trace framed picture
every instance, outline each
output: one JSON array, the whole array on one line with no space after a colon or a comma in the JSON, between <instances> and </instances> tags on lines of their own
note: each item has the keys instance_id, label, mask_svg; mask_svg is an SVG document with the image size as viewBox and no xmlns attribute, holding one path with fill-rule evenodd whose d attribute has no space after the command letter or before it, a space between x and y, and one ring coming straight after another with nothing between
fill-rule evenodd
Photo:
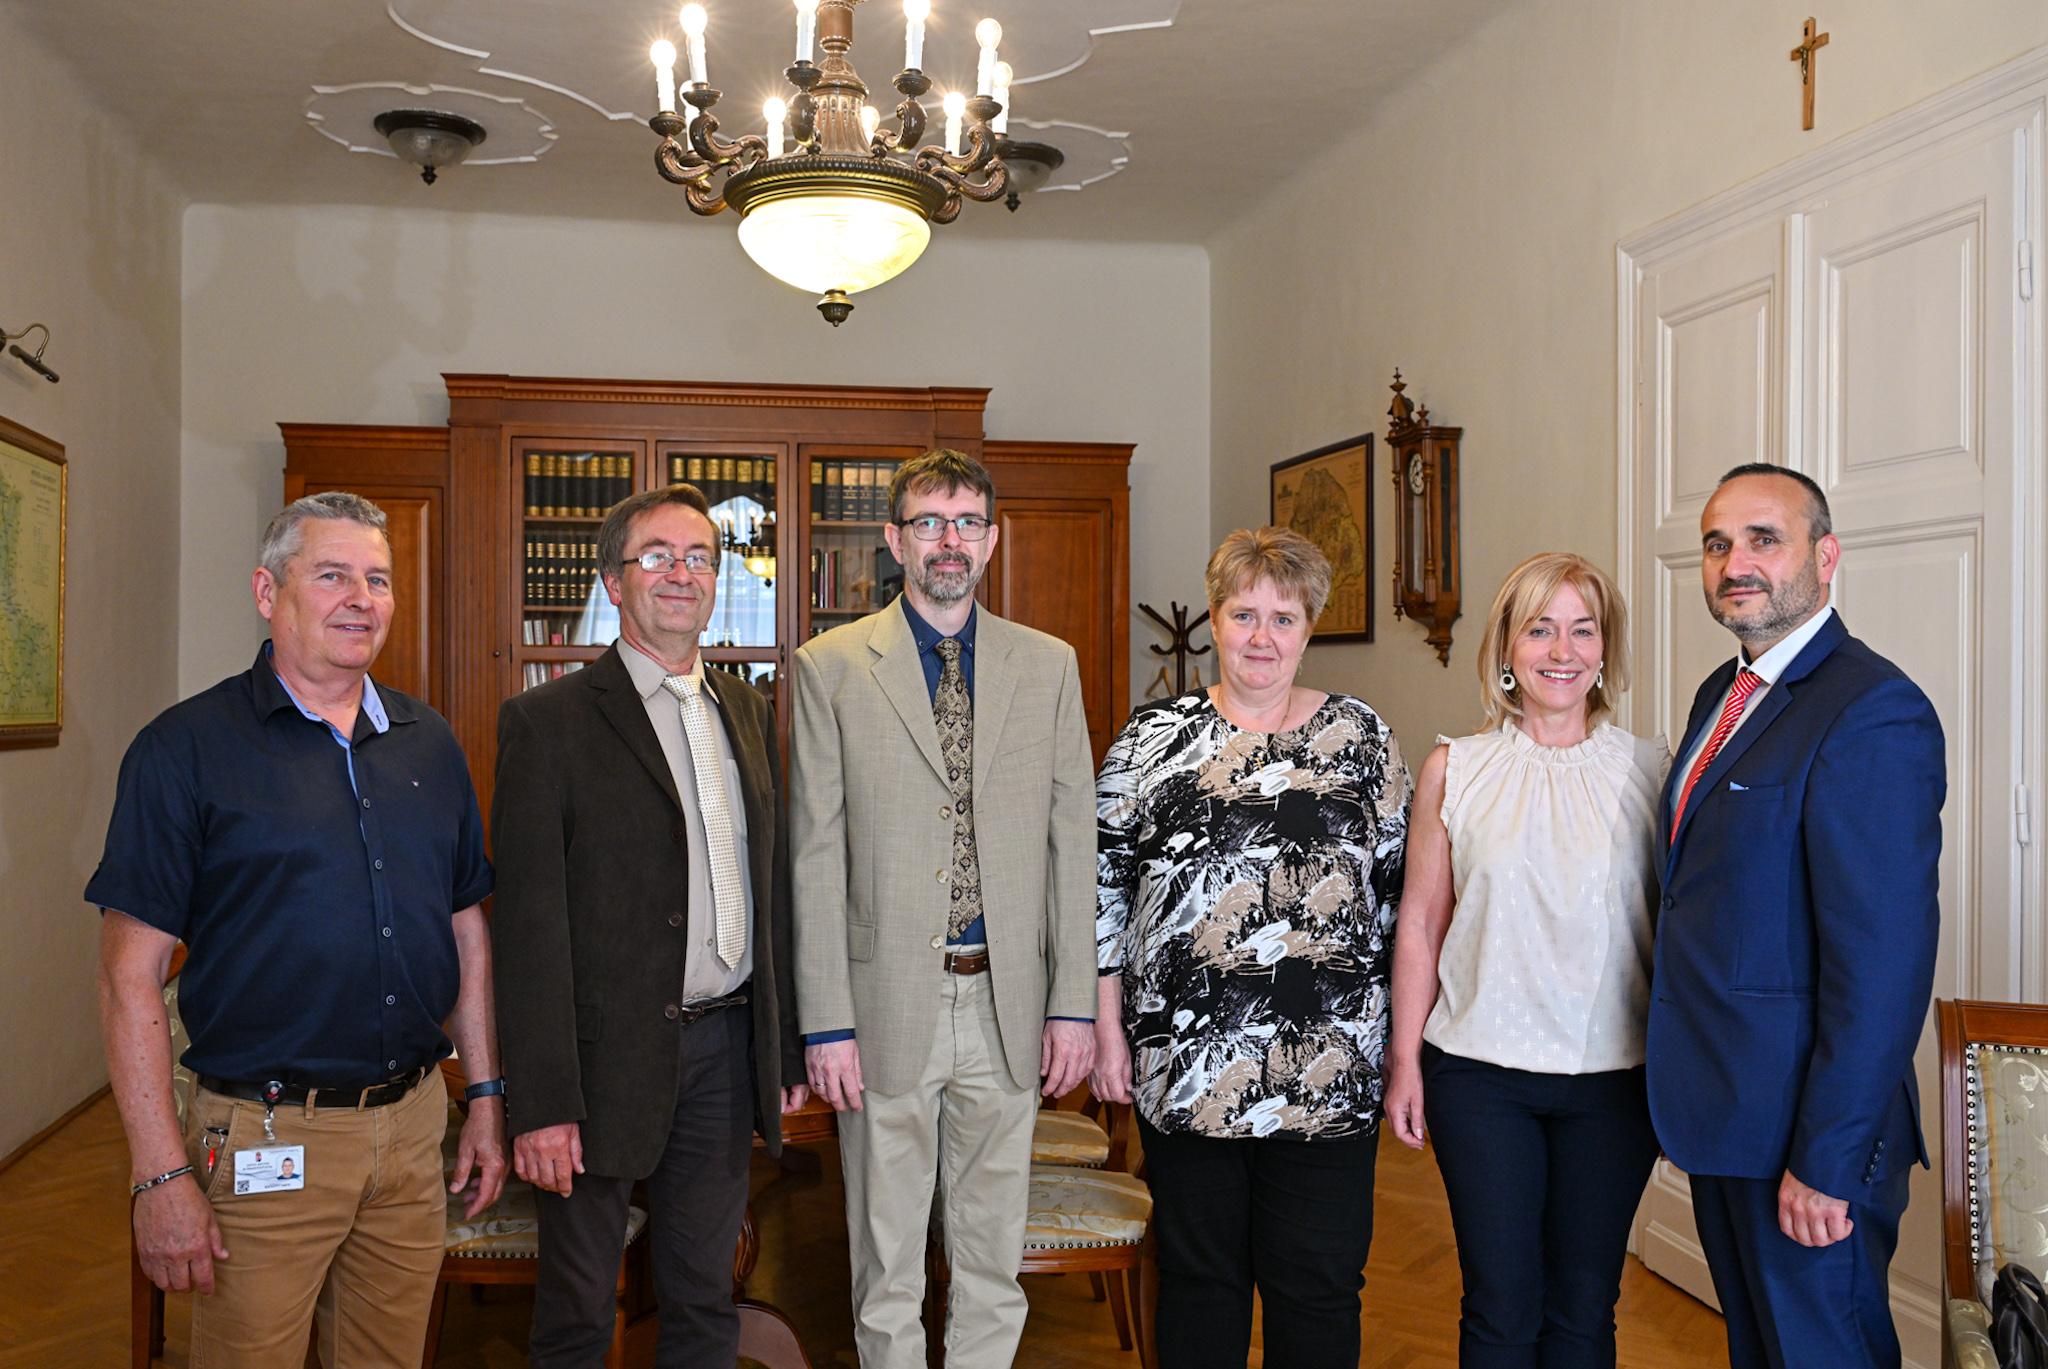
<instances>
[{"instance_id":1,"label":"framed picture","mask_svg":"<svg viewBox=\"0 0 2048 1369\"><path fill-rule=\"evenodd\" d=\"M0 417L0 747L56 746L61 728L66 484L66 459L61 445Z\"/></svg>"},{"instance_id":2,"label":"framed picture","mask_svg":"<svg viewBox=\"0 0 2048 1369\"><path fill-rule=\"evenodd\" d=\"M1372 434L1364 434L1273 465L1270 472L1270 522L1299 532L1322 549L1332 568L1331 594L1313 633L1313 641L1373 641L1372 552L1373 520L1370 474Z\"/></svg>"}]
</instances>

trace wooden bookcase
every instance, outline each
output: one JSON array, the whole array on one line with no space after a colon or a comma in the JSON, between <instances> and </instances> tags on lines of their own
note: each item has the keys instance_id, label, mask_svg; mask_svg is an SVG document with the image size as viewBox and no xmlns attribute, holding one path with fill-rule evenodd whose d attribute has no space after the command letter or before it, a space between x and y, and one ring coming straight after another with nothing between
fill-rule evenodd
<instances>
[{"instance_id":1,"label":"wooden bookcase","mask_svg":"<svg viewBox=\"0 0 2048 1369\"><path fill-rule=\"evenodd\" d=\"M775 555L771 583L729 551L721 564L719 612L705 636L706 662L746 675L773 698L787 739L789 653L809 636L883 606L901 586L882 543L884 489L894 464L943 445L980 457L996 479L999 543L980 597L996 613L1067 639L1079 657L1091 740L1098 761L1128 709L1128 445L989 441L982 433L986 389L809 386L595 380L447 374L450 416L445 428L283 423L286 500L330 488L360 492L390 513L400 606L375 676L429 701L448 718L469 759L481 802L489 810L498 704L531 684L596 660L616 634L616 616L595 585L594 543L602 512L620 494L695 473L734 539ZM530 487L529 469L554 483ZM835 500L827 477L843 477Z\"/></svg>"}]
</instances>

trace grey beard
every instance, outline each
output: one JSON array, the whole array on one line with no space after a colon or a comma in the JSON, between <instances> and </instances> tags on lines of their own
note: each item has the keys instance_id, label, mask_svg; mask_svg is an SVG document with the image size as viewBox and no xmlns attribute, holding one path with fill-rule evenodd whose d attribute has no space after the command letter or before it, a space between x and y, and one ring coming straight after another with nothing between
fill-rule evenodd
<instances>
[{"instance_id":1,"label":"grey beard","mask_svg":"<svg viewBox=\"0 0 2048 1369\"><path fill-rule=\"evenodd\" d=\"M980 577L972 571L942 572L923 570L910 575L912 582L924 597L938 604L953 604L971 596Z\"/></svg>"}]
</instances>

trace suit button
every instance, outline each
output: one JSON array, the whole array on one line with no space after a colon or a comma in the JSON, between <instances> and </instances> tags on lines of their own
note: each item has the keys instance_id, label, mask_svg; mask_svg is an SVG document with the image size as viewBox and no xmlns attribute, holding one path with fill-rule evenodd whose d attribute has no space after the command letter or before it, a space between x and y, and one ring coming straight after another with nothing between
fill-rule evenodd
<instances>
[{"instance_id":1,"label":"suit button","mask_svg":"<svg viewBox=\"0 0 2048 1369\"><path fill-rule=\"evenodd\" d=\"M1669 911L1675 907L1675 899L1668 895L1663 897L1661 906L1664 910Z\"/></svg>"},{"instance_id":2,"label":"suit button","mask_svg":"<svg viewBox=\"0 0 2048 1369\"><path fill-rule=\"evenodd\" d=\"M950 871L941 869L935 872L936 881L941 884L947 883L950 878Z\"/></svg>"},{"instance_id":3,"label":"suit button","mask_svg":"<svg viewBox=\"0 0 2048 1369\"><path fill-rule=\"evenodd\" d=\"M678 1004L673 1003L666 1005L663 1011L665 1017L669 1020L673 1021L679 1019L680 1011Z\"/></svg>"},{"instance_id":4,"label":"suit button","mask_svg":"<svg viewBox=\"0 0 2048 1369\"><path fill-rule=\"evenodd\" d=\"M945 941L943 934L932 936L929 943L932 949L939 950L943 948Z\"/></svg>"},{"instance_id":5,"label":"suit button","mask_svg":"<svg viewBox=\"0 0 2048 1369\"><path fill-rule=\"evenodd\" d=\"M669 914L668 923L671 927L681 927L685 920L683 914L679 912Z\"/></svg>"},{"instance_id":6,"label":"suit button","mask_svg":"<svg viewBox=\"0 0 2048 1369\"><path fill-rule=\"evenodd\" d=\"M953 817L953 811L951 806L946 804L939 805L938 814L941 820L950 822Z\"/></svg>"}]
</instances>

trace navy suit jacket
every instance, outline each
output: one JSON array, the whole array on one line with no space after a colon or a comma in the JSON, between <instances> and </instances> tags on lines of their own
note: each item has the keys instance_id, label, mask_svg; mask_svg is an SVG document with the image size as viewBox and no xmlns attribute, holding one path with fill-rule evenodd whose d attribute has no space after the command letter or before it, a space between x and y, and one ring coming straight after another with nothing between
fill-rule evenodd
<instances>
[{"instance_id":1,"label":"navy suit jacket","mask_svg":"<svg viewBox=\"0 0 2048 1369\"><path fill-rule=\"evenodd\" d=\"M1773 1180L1785 1169L1827 1196L1863 1202L1873 1184L1915 1159L1926 1164L1913 1062L1931 994L1939 925L1937 873L1946 782L1942 730L1929 700L1897 667L1848 634L1838 615L1828 621L1759 701L1695 787L1674 841L1670 815L1685 778L1675 765L1663 795L1659 836L1664 861L1647 1050L1649 1096L1657 1134L1671 1161L1690 1173ZM1680 760L1714 718L1736 670L1732 660L1703 683L1694 702Z\"/></svg>"}]
</instances>

